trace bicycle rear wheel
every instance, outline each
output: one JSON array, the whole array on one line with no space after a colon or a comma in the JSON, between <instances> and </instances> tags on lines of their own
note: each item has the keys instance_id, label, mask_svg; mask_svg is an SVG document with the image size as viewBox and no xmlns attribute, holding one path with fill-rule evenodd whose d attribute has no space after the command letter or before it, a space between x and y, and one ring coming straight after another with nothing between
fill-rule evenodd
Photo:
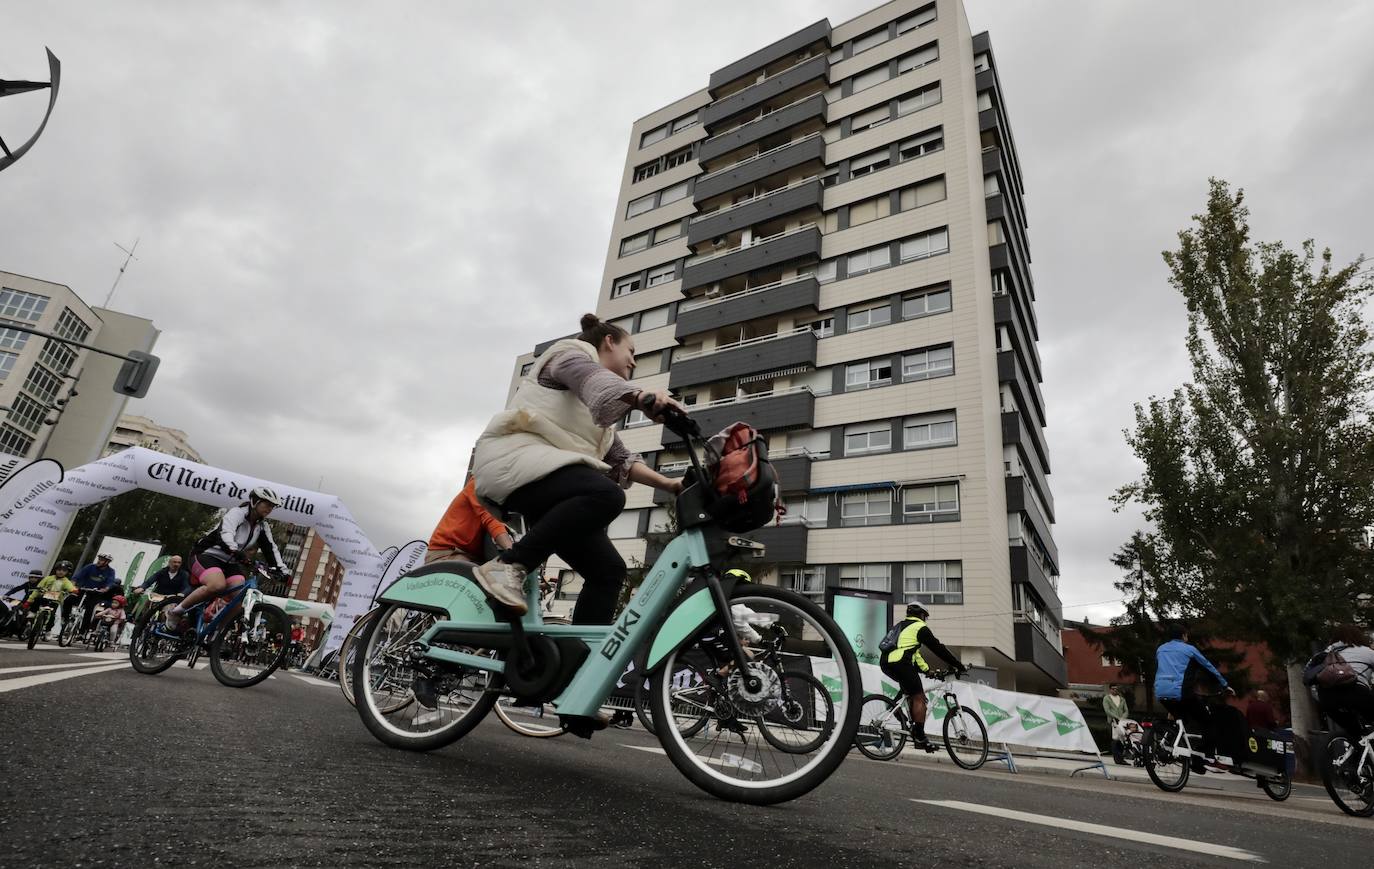
<instances>
[{"instance_id":1,"label":"bicycle rear wheel","mask_svg":"<svg viewBox=\"0 0 1374 869\"><path fill-rule=\"evenodd\" d=\"M344 639L337 651L337 671L340 688L350 705L356 705L352 682L352 664L355 653L357 637L362 632L369 620L375 616L377 609L375 608L358 618Z\"/></svg>"},{"instance_id":2,"label":"bicycle rear wheel","mask_svg":"<svg viewBox=\"0 0 1374 869\"><path fill-rule=\"evenodd\" d=\"M695 785L718 798L761 805L773 804L800 797L822 783L840 765L854 740L859 718L862 692L857 661L849 642L830 616L806 598L781 588L742 583L731 592L729 603L745 605L760 615L774 614L792 638L807 637L814 667L836 706L836 724L814 750L804 753L778 750L749 723L781 703L781 679L775 670L758 661L749 668L762 684L757 690L748 689L739 673L734 673L709 700L708 714L713 724L692 737L673 724L682 695L675 687L676 675L695 644L669 654L654 674L651 689L652 710L660 742L674 765ZM705 627L708 632L719 625L714 621Z\"/></svg>"},{"instance_id":3,"label":"bicycle rear wheel","mask_svg":"<svg viewBox=\"0 0 1374 869\"><path fill-rule=\"evenodd\" d=\"M59 631L57 640L60 647L70 647L77 636L79 626L84 616L84 606L77 606L72 609L69 618L65 619Z\"/></svg>"},{"instance_id":4,"label":"bicycle rear wheel","mask_svg":"<svg viewBox=\"0 0 1374 869\"><path fill-rule=\"evenodd\" d=\"M757 719L757 724L763 737L772 745L781 751L804 754L819 748L835 723L834 704L823 684L810 674L797 671L786 671L782 673L781 701L776 708Z\"/></svg>"},{"instance_id":5,"label":"bicycle rear wheel","mask_svg":"<svg viewBox=\"0 0 1374 869\"><path fill-rule=\"evenodd\" d=\"M635 694L635 713L642 726L651 734L656 734L656 727L652 714L650 698L650 682L640 678L636 685Z\"/></svg>"},{"instance_id":6,"label":"bicycle rear wheel","mask_svg":"<svg viewBox=\"0 0 1374 869\"><path fill-rule=\"evenodd\" d=\"M559 736L567 731L561 723L554 707L548 703L533 705L518 704L514 697L503 696L498 699L493 711L503 724L518 734L533 738L547 738Z\"/></svg>"},{"instance_id":7,"label":"bicycle rear wheel","mask_svg":"<svg viewBox=\"0 0 1374 869\"><path fill-rule=\"evenodd\" d=\"M211 644L209 652L210 667L217 680L228 687L239 688L251 687L267 679L285 660L291 623L285 612L274 605L258 603L247 618L241 613L220 626Z\"/></svg>"},{"instance_id":8,"label":"bicycle rear wheel","mask_svg":"<svg viewBox=\"0 0 1374 869\"><path fill-rule=\"evenodd\" d=\"M855 738L855 746L866 756L872 759L887 761L899 756L909 737L898 715L899 700L882 694L864 695L860 716L860 723Z\"/></svg>"},{"instance_id":9,"label":"bicycle rear wheel","mask_svg":"<svg viewBox=\"0 0 1374 869\"><path fill-rule=\"evenodd\" d=\"M1321 763L1321 775L1324 786L1333 802L1346 814L1357 817L1368 817L1374 814L1374 759L1365 753L1363 745L1342 735L1337 735L1328 741Z\"/></svg>"},{"instance_id":10,"label":"bicycle rear wheel","mask_svg":"<svg viewBox=\"0 0 1374 869\"><path fill-rule=\"evenodd\" d=\"M151 675L163 672L184 654L187 645L183 638L170 636L161 630L165 609L178 603L174 598L162 602L145 611L136 624L129 646L130 661L134 670L140 673Z\"/></svg>"},{"instance_id":11,"label":"bicycle rear wheel","mask_svg":"<svg viewBox=\"0 0 1374 869\"><path fill-rule=\"evenodd\" d=\"M1188 780L1190 772L1190 759L1175 756L1172 748L1180 723L1176 721L1163 728L1152 728L1145 744L1145 765L1148 776L1157 787L1167 792L1176 792L1182 790Z\"/></svg>"},{"instance_id":12,"label":"bicycle rear wheel","mask_svg":"<svg viewBox=\"0 0 1374 869\"><path fill-rule=\"evenodd\" d=\"M984 764L988 757L988 747L986 727L978 716L961 705L957 710L951 710L946 714L943 726L943 736L948 754L955 764L966 770L976 770Z\"/></svg>"},{"instance_id":13,"label":"bicycle rear wheel","mask_svg":"<svg viewBox=\"0 0 1374 869\"><path fill-rule=\"evenodd\" d=\"M474 668L442 666L411 656L411 647L435 621L434 614L393 604L382 607L358 634L351 675L359 717L372 735L388 746L415 751L427 751L442 747L464 736L485 717L497 700L497 692L488 690L491 674ZM415 688L423 688L424 699L415 698Z\"/></svg>"}]
</instances>

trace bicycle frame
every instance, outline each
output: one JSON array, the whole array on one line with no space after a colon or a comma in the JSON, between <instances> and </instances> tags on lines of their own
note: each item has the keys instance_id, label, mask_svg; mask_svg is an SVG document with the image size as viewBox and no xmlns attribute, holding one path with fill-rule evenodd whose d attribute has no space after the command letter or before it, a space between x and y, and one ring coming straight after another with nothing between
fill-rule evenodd
<instances>
[{"instance_id":1,"label":"bicycle frame","mask_svg":"<svg viewBox=\"0 0 1374 869\"><path fill-rule=\"evenodd\" d=\"M247 599L244 609L244 617L248 618L261 595L257 590L256 577L249 575L241 585L225 589L204 603L196 605L195 638L193 646L193 656L207 638L212 637L218 629L236 610ZM210 602L221 599L228 595L233 595L215 616L206 623L205 616L206 609ZM175 639L180 639L164 632L160 625L152 626L155 632Z\"/></svg>"}]
</instances>

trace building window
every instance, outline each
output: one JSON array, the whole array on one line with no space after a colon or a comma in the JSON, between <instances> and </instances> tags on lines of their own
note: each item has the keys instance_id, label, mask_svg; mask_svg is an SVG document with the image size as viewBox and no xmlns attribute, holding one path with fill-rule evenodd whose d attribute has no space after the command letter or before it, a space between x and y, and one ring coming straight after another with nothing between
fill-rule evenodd
<instances>
[{"instance_id":1,"label":"building window","mask_svg":"<svg viewBox=\"0 0 1374 869\"><path fill-rule=\"evenodd\" d=\"M985 197L989 197L997 195L1001 193L998 177L995 173L985 174L984 187Z\"/></svg>"},{"instance_id":2,"label":"building window","mask_svg":"<svg viewBox=\"0 0 1374 869\"><path fill-rule=\"evenodd\" d=\"M846 391L853 391L888 385L892 382L892 365L890 359L882 359L846 365Z\"/></svg>"},{"instance_id":3,"label":"building window","mask_svg":"<svg viewBox=\"0 0 1374 869\"><path fill-rule=\"evenodd\" d=\"M647 249L650 242L650 233L644 232L625 239L621 242L619 255L622 257Z\"/></svg>"},{"instance_id":4,"label":"building window","mask_svg":"<svg viewBox=\"0 0 1374 869\"><path fill-rule=\"evenodd\" d=\"M655 351L636 357L634 373L634 377L638 378L655 375L661 373L663 369L663 352Z\"/></svg>"},{"instance_id":5,"label":"building window","mask_svg":"<svg viewBox=\"0 0 1374 869\"><path fill-rule=\"evenodd\" d=\"M520 371L520 376L524 377L529 375L533 368L535 363L533 362L529 362L521 366Z\"/></svg>"},{"instance_id":6,"label":"building window","mask_svg":"<svg viewBox=\"0 0 1374 869\"><path fill-rule=\"evenodd\" d=\"M634 318L632 314L627 316L608 321L609 325L618 327L628 333L633 333L633 324Z\"/></svg>"},{"instance_id":7,"label":"building window","mask_svg":"<svg viewBox=\"0 0 1374 869\"><path fill-rule=\"evenodd\" d=\"M68 308L64 308L54 329L55 335L75 341L84 343L91 332L90 327Z\"/></svg>"},{"instance_id":8,"label":"building window","mask_svg":"<svg viewBox=\"0 0 1374 869\"><path fill-rule=\"evenodd\" d=\"M900 58L897 63L897 71L899 75L918 69L935 62L939 59L938 42L932 42Z\"/></svg>"},{"instance_id":9,"label":"building window","mask_svg":"<svg viewBox=\"0 0 1374 869\"><path fill-rule=\"evenodd\" d=\"M932 3L913 12L897 21L897 31L899 35L904 34L913 30L931 23L937 20L936 4Z\"/></svg>"},{"instance_id":10,"label":"building window","mask_svg":"<svg viewBox=\"0 0 1374 869\"><path fill-rule=\"evenodd\" d=\"M676 133L696 125L699 123L698 115L698 111L694 111L686 115L682 116L674 121L671 126L671 133Z\"/></svg>"},{"instance_id":11,"label":"building window","mask_svg":"<svg viewBox=\"0 0 1374 869\"><path fill-rule=\"evenodd\" d=\"M31 322L37 322L42 318L49 300L48 297L3 287L0 291L0 317Z\"/></svg>"},{"instance_id":12,"label":"building window","mask_svg":"<svg viewBox=\"0 0 1374 869\"><path fill-rule=\"evenodd\" d=\"M843 565L840 569L840 587L873 591L886 592L890 591L890 565L884 564L865 564L861 565Z\"/></svg>"},{"instance_id":13,"label":"building window","mask_svg":"<svg viewBox=\"0 0 1374 869\"><path fill-rule=\"evenodd\" d=\"M41 366L35 365L30 371L22 387L47 404L51 404L56 397L61 385L61 380L47 371Z\"/></svg>"},{"instance_id":14,"label":"building window","mask_svg":"<svg viewBox=\"0 0 1374 869\"><path fill-rule=\"evenodd\" d=\"M955 411L928 414L924 414L906 419L903 426L903 443L905 449L919 449L957 444L956 417Z\"/></svg>"},{"instance_id":15,"label":"building window","mask_svg":"<svg viewBox=\"0 0 1374 869\"><path fill-rule=\"evenodd\" d=\"M890 108L886 103L878 107L862 112L853 116L851 120L851 134L855 134L890 121Z\"/></svg>"},{"instance_id":16,"label":"building window","mask_svg":"<svg viewBox=\"0 0 1374 869\"><path fill-rule=\"evenodd\" d=\"M847 317L847 332L853 332L868 328L885 325L891 323L891 307L888 302L864 309L849 311Z\"/></svg>"},{"instance_id":17,"label":"building window","mask_svg":"<svg viewBox=\"0 0 1374 869\"><path fill-rule=\"evenodd\" d=\"M888 452L891 448L891 426L887 421L876 423L869 423L849 426L844 430L845 456L859 455L878 452Z\"/></svg>"},{"instance_id":18,"label":"building window","mask_svg":"<svg viewBox=\"0 0 1374 869\"><path fill-rule=\"evenodd\" d=\"M939 82L935 82L908 93L898 98L897 117L901 117L919 110L939 103L942 98L941 86Z\"/></svg>"},{"instance_id":19,"label":"building window","mask_svg":"<svg viewBox=\"0 0 1374 869\"><path fill-rule=\"evenodd\" d=\"M959 605L963 603L962 564L958 561L911 562L904 565L904 603L917 602L930 605Z\"/></svg>"},{"instance_id":20,"label":"building window","mask_svg":"<svg viewBox=\"0 0 1374 869\"><path fill-rule=\"evenodd\" d=\"M690 146L671 153L663 157L663 164L665 171L686 164L692 157L692 148Z\"/></svg>"},{"instance_id":21,"label":"building window","mask_svg":"<svg viewBox=\"0 0 1374 869\"><path fill-rule=\"evenodd\" d=\"M828 260L799 267L797 271L798 276L814 275L820 284L828 283L836 280L837 268L837 260Z\"/></svg>"},{"instance_id":22,"label":"building window","mask_svg":"<svg viewBox=\"0 0 1374 869\"><path fill-rule=\"evenodd\" d=\"M851 277L871 271L888 267L890 263L891 250L890 245L885 244L850 254L847 261L847 275Z\"/></svg>"},{"instance_id":23,"label":"building window","mask_svg":"<svg viewBox=\"0 0 1374 869\"><path fill-rule=\"evenodd\" d=\"M655 286L672 281L676 276L676 263L669 263L649 270L647 277L647 286Z\"/></svg>"},{"instance_id":24,"label":"building window","mask_svg":"<svg viewBox=\"0 0 1374 869\"><path fill-rule=\"evenodd\" d=\"M670 127L669 123L655 128L642 134L639 147L642 149L663 139L669 135Z\"/></svg>"},{"instance_id":25,"label":"building window","mask_svg":"<svg viewBox=\"0 0 1374 869\"><path fill-rule=\"evenodd\" d=\"M657 228L653 231L653 244L657 245L682 237L683 233L683 221L676 221Z\"/></svg>"},{"instance_id":26,"label":"building window","mask_svg":"<svg viewBox=\"0 0 1374 869\"><path fill-rule=\"evenodd\" d=\"M841 527L854 527L891 524L892 510L892 493L888 488L863 492L845 494L841 500Z\"/></svg>"},{"instance_id":27,"label":"building window","mask_svg":"<svg viewBox=\"0 0 1374 869\"><path fill-rule=\"evenodd\" d=\"M949 249L947 228L942 228L904 239L900 242L900 256L903 263L947 253Z\"/></svg>"},{"instance_id":28,"label":"building window","mask_svg":"<svg viewBox=\"0 0 1374 869\"><path fill-rule=\"evenodd\" d=\"M47 409L26 395L20 394L11 402L11 408L7 419L31 433L36 434L42 426L46 415Z\"/></svg>"},{"instance_id":29,"label":"building window","mask_svg":"<svg viewBox=\"0 0 1374 869\"><path fill-rule=\"evenodd\" d=\"M989 55L985 52L977 54L974 58L974 66L975 72L982 72L990 69Z\"/></svg>"},{"instance_id":30,"label":"building window","mask_svg":"<svg viewBox=\"0 0 1374 869\"><path fill-rule=\"evenodd\" d=\"M16 353L0 351L0 379L5 379L13 369L19 357Z\"/></svg>"},{"instance_id":31,"label":"building window","mask_svg":"<svg viewBox=\"0 0 1374 869\"><path fill-rule=\"evenodd\" d=\"M990 92L984 91L978 94L977 103L977 108L980 112L993 109L993 104Z\"/></svg>"},{"instance_id":32,"label":"building window","mask_svg":"<svg viewBox=\"0 0 1374 869\"><path fill-rule=\"evenodd\" d=\"M798 497L785 499L784 504L785 512L778 524L801 524L811 528L825 528L828 523L828 499L822 495L814 497Z\"/></svg>"},{"instance_id":33,"label":"building window","mask_svg":"<svg viewBox=\"0 0 1374 869\"><path fill-rule=\"evenodd\" d=\"M902 306L901 313L903 319L908 319L946 312L952 309L952 298L950 289L946 288L922 291L902 297Z\"/></svg>"},{"instance_id":34,"label":"building window","mask_svg":"<svg viewBox=\"0 0 1374 869\"><path fill-rule=\"evenodd\" d=\"M945 179L943 175L900 190L899 197L900 210L905 211L941 201L946 200L946 186Z\"/></svg>"},{"instance_id":35,"label":"building window","mask_svg":"<svg viewBox=\"0 0 1374 869\"><path fill-rule=\"evenodd\" d=\"M1002 222L1003 221L994 219L988 222L987 227L988 242L989 246L995 246L1001 244L1005 244L1007 240Z\"/></svg>"},{"instance_id":36,"label":"building window","mask_svg":"<svg viewBox=\"0 0 1374 869\"><path fill-rule=\"evenodd\" d=\"M954 362L952 344L940 347L930 348L905 354L902 359L902 381L924 380L953 374Z\"/></svg>"},{"instance_id":37,"label":"building window","mask_svg":"<svg viewBox=\"0 0 1374 869\"><path fill-rule=\"evenodd\" d=\"M824 600L826 582L824 568L808 566L803 568L784 569L780 571L780 584L782 588L789 589L818 603Z\"/></svg>"},{"instance_id":38,"label":"building window","mask_svg":"<svg viewBox=\"0 0 1374 869\"><path fill-rule=\"evenodd\" d=\"M67 373L75 362L77 357L77 351L68 345L49 339L45 344L44 348L39 358L39 362L60 375Z\"/></svg>"},{"instance_id":39,"label":"building window","mask_svg":"<svg viewBox=\"0 0 1374 869\"><path fill-rule=\"evenodd\" d=\"M853 40L851 57L883 43L889 39L889 29L886 24L878 29Z\"/></svg>"},{"instance_id":40,"label":"building window","mask_svg":"<svg viewBox=\"0 0 1374 869\"><path fill-rule=\"evenodd\" d=\"M689 187L689 183L685 181L671 187L666 188L659 192L659 207L664 206L682 199L688 195Z\"/></svg>"},{"instance_id":41,"label":"building window","mask_svg":"<svg viewBox=\"0 0 1374 869\"><path fill-rule=\"evenodd\" d=\"M0 452L18 456L26 456L34 443L34 438L28 436L7 424L0 424Z\"/></svg>"},{"instance_id":42,"label":"building window","mask_svg":"<svg viewBox=\"0 0 1374 869\"><path fill-rule=\"evenodd\" d=\"M25 346L29 336L27 333L8 328L0 328L0 348L18 350L22 350Z\"/></svg>"},{"instance_id":43,"label":"building window","mask_svg":"<svg viewBox=\"0 0 1374 869\"><path fill-rule=\"evenodd\" d=\"M915 523L958 520L959 516L959 491L957 482L909 488L904 490L903 511L905 521Z\"/></svg>"},{"instance_id":44,"label":"building window","mask_svg":"<svg viewBox=\"0 0 1374 869\"><path fill-rule=\"evenodd\" d=\"M628 203L626 215L627 219L649 211L656 207L655 202L657 194L649 194L649 195L632 200Z\"/></svg>"},{"instance_id":45,"label":"building window","mask_svg":"<svg viewBox=\"0 0 1374 869\"><path fill-rule=\"evenodd\" d=\"M635 168L631 183L637 183L653 176L658 173L660 166L660 161L655 160Z\"/></svg>"},{"instance_id":46,"label":"building window","mask_svg":"<svg viewBox=\"0 0 1374 869\"><path fill-rule=\"evenodd\" d=\"M890 148L885 147L854 158L850 160L850 177L855 178L878 171L890 165Z\"/></svg>"},{"instance_id":47,"label":"building window","mask_svg":"<svg viewBox=\"0 0 1374 869\"><path fill-rule=\"evenodd\" d=\"M828 317L815 320L809 323L799 324L799 326L808 326L817 338L827 338L833 336L834 332L834 317Z\"/></svg>"},{"instance_id":48,"label":"building window","mask_svg":"<svg viewBox=\"0 0 1374 869\"><path fill-rule=\"evenodd\" d=\"M624 423L624 427L628 428L646 425L652 422L650 418L640 410L636 409L630 411Z\"/></svg>"},{"instance_id":49,"label":"building window","mask_svg":"<svg viewBox=\"0 0 1374 869\"><path fill-rule=\"evenodd\" d=\"M890 76L890 68L888 63L884 62L883 64L853 77L851 94L855 94L887 81Z\"/></svg>"},{"instance_id":50,"label":"building window","mask_svg":"<svg viewBox=\"0 0 1374 869\"><path fill-rule=\"evenodd\" d=\"M634 275L617 280L613 285L612 298L619 298L639 291L643 287L643 283L639 275Z\"/></svg>"},{"instance_id":51,"label":"building window","mask_svg":"<svg viewBox=\"0 0 1374 869\"><path fill-rule=\"evenodd\" d=\"M607 529L608 536L612 539L624 539L635 538L639 536L639 521L641 510L625 510L611 522Z\"/></svg>"},{"instance_id":52,"label":"building window","mask_svg":"<svg viewBox=\"0 0 1374 869\"><path fill-rule=\"evenodd\" d=\"M638 331L642 332L667 325L669 320L669 306L662 306L657 308L652 309L642 312L640 316L640 322Z\"/></svg>"},{"instance_id":53,"label":"building window","mask_svg":"<svg viewBox=\"0 0 1374 869\"><path fill-rule=\"evenodd\" d=\"M891 198L889 194L884 193L866 200L852 204L849 208L849 226L853 227L882 218L889 216L891 212Z\"/></svg>"},{"instance_id":54,"label":"building window","mask_svg":"<svg viewBox=\"0 0 1374 869\"><path fill-rule=\"evenodd\" d=\"M938 127L919 134L903 141L899 146L899 161L907 161L939 151L943 149L943 133L942 128Z\"/></svg>"}]
</instances>

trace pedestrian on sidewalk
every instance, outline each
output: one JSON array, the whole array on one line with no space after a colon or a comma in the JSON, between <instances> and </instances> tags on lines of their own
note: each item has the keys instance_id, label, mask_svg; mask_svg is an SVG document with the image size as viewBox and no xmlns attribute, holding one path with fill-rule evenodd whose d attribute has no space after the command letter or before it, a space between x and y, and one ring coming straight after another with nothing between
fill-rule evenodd
<instances>
[{"instance_id":1,"label":"pedestrian on sidewalk","mask_svg":"<svg viewBox=\"0 0 1374 869\"><path fill-rule=\"evenodd\" d=\"M1124 765L1124 744L1125 736L1122 724L1123 719L1128 717L1129 711L1126 699L1121 694L1118 686L1114 684L1109 684L1103 699L1103 708L1109 723L1111 734L1111 749L1114 762L1119 765Z\"/></svg>"}]
</instances>

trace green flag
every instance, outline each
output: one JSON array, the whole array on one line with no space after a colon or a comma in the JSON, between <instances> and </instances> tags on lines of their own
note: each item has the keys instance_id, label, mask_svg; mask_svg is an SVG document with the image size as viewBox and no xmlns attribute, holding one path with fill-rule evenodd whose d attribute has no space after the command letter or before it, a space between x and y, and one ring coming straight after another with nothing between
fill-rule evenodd
<instances>
[{"instance_id":1,"label":"green flag","mask_svg":"<svg viewBox=\"0 0 1374 869\"><path fill-rule=\"evenodd\" d=\"M986 720L988 725L994 725L1011 717L1010 713L980 698L978 702L983 715Z\"/></svg>"},{"instance_id":2,"label":"green flag","mask_svg":"<svg viewBox=\"0 0 1374 869\"><path fill-rule=\"evenodd\" d=\"M1059 735L1065 735L1085 726L1083 722L1075 720L1055 710L1054 714L1056 725Z\"/></svg>"},{"instance_id":3,"label":"green flag","mask_svg":"<svg viewBox=\"0 0 1374 869\"><path fill-rule=\"evenodd\" d=\"M1018 706L1017 711L1019 712L1023 729L1027 731L1049 724L1049 720L1038 716L1026 709Z\"/></svg>"}]
</instances>

